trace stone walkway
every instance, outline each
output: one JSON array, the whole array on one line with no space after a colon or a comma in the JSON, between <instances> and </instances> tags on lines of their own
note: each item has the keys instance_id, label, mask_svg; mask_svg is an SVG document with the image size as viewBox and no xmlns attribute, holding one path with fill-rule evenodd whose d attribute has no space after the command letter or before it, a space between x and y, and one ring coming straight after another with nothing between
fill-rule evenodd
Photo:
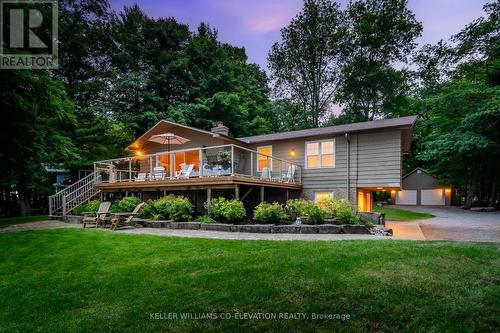
<instances>
[{"instance_id":1,"label":"stone walkway","mask_svg":"<svg viewBox=\"0 0 500 333\"><path fill-rule=\"evenodd\" d=\"M139 234L170 237L180 237L195 238L218 239L247 240L274 240L285 241L289 240L316 241L320 240L325 241L354 240L389 240L393 237L371 235L341 234L284 234L262 233L216 232L218 231L186 230L155 228L122 229L115 231L100 228L99 231L106 232L115 232L119 234ZM82 224L73 224L56 221L44 221L42 222L37 222L14 225L9 226L4 228L0 228L0 233L21 231L66 228L83 228ZM93 226L87 230L94 230Z\"/></svg>"}]
</instances>

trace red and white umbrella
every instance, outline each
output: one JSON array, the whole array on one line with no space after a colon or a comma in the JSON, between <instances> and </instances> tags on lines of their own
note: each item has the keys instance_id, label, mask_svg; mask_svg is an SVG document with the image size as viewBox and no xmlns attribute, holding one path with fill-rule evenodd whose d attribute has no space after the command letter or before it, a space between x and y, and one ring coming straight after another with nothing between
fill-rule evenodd
<instances>
[{"instance_id":1,"label":"red and white umbrella","mask_svg":"<svg viewBox=\"0 0 500 333\"><path fill-rule=\"evenodd\" d=\"M170 145L180 145L189 142L190 140L186 138L167 132L169 133L164 133L151 136L148 140L149 141L159 143L165 145L166 143L167 147L167 151L170 151Z\"/></svg>"}]
</instances>

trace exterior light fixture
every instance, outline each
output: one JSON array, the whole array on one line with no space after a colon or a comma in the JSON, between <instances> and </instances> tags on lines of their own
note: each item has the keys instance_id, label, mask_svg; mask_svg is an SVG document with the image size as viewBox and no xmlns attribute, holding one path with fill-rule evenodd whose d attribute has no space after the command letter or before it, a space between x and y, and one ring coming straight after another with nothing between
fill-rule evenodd
<instances>
[{"instance_id":1,"label":"exterior light fixture","mask_svg":"<svg viewBox=\"0 0 500 333\"><path fill-rule=\"evenodd\" d=\"M290 156L296 156L296 152L295 149L291 149L290 152Z\"/></svg>"}]
</instances>

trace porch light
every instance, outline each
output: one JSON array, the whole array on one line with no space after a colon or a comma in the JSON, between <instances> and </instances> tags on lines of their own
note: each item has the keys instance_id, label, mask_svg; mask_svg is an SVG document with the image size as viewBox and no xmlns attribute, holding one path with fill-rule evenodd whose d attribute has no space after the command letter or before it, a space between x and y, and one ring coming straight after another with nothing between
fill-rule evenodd
<instances>
[{"instance_id":1,"label":"porch light","mask_svg":"<svg viewBox=\"0 0 500 333\"><path fill-rule=\"evenodd\" d=\"M450 193L451 191L452 190L448 188L446 189L445 190L446 193Z\"/></svg>"},{"instance_id":2,"label":"porch light","mask_svg":"<svg viewBox=\"0 0 500 333\"><path fill-rule=\"evenodd\" d=\"M391 190L391 194L395 194L397 192L395 190Z\"/></svg>"},{"instance_id":3,"label":"porch light","mask_svg":"<svg viewBox=\"0 0 500 333\"><path fill-rule=\"evenodd\" d=\"M139 150L134 153L138 156L142 156L144 154Z\"/></svg>"},{"instance_id":4,"label":"porch light","mask_svg":"<svg viewBox=\"0 0 500 333\"><path fill-rule=\"evenodd\" d=\"M291 149L290 152L290 156L296 156L296 152L295 149Z\"/></svg>"}]
</instances>

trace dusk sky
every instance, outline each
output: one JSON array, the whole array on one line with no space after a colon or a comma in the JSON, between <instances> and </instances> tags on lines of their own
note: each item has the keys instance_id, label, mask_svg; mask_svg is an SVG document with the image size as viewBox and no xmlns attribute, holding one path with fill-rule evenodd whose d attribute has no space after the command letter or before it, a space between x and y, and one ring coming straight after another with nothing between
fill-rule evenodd
<instances>
[{"instance_id":1,"label":"dusk sky","mask_svg":"<svg viewBox=\"0 0 500 333\"><path fill-rule=\"evenodd\" d=\"M249 1L239 0L230 1L226 0L147 0L143 1L131 0L110 0L113 9L119 11L125 6L130 6L137 3L148 16L155 17L175 17L178 21L188 24L191 30L195 30L200 22L206 22L218 30L220 40L241 47L245 47L250 62L259 64L265 69L267 65L266 57L273 43L280 40L280 29L288 24L291 19L301 10L302 0L253 0ZM482 8L487 0L409 0L409 7L416 15L417 19L423 23L424 30L422 36L418 41L422 45L428 43L435 43L441 39L447 39L453 34L458 32L464 25L484 14ZM341 0L343 7L349 0Z\"/></svg>"}]
</instances>

